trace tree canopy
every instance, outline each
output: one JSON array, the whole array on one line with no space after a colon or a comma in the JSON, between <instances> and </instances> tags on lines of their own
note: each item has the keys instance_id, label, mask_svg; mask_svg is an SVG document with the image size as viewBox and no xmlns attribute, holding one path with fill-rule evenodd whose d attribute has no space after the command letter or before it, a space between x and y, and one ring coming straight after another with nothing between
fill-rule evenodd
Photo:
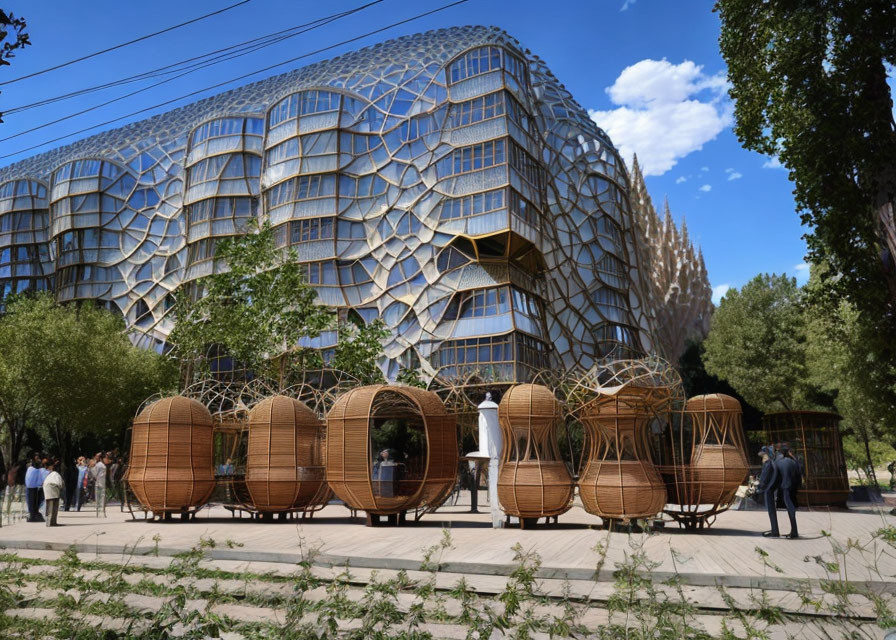
<instances>
[{"instance_id":1,"label":"tree canopy","mask_svg":"<svg viewBox=\"0 0 896 640\"><path fill-rule=\"evenodd\" d=\"M281 252L275 246L272 227L252 228L247 234L221 241L216 248L216 256L226 267L217 273L204 277L195 284L200 292L191 298L189 290L182 290L177 299L175 327L169 337L176 356L187 363L202 362L210 347L217 347L256 373L283 379L288 361L287 356L303 355L314 359L316 352L298 347L302 338L317 338L323 330L334 326L334 313L318 303L316 291L307 284L303 267L293 252Z\"/></svg>"},{"instance_id":2,"label":"tree canopy","mask_svg":"<svg viewBox=\"0 0 896 640\"><path fill-rule=\"evenodd\" d=\"M896 133L886 66L896 64L896 5L890 2L855 2L848 0L718 0L716 7L721 19L720 49L728 65L730 93L735 102L735 132L746 148L779 157L795 184L794 194L804 223L813 227L807 238L812 263L831 265L829 282L861 308L877 313L896 307L896 240L892 204L896 190ZM890 225L891 235L885 233L884 222Z\"/></svg>"},{"instance_id":3,"label":"tree canopy","mask_svg":"<svg viewBox=\"0 0 896 640\"><path fill-rule=\"evenodd\" d=\"M763 274L754 278L740 290L730 289L713 315L710 332L704 343L705 348L704 361L707 372L730 383L747 402L766 412L774 410L789 410L806 395L806 323L802 309L802 294L794 279L783 276Z\"/></svg>"},{"instance_id":4,"label":"tree canopy","mask_svg":"<svg viewBox=\"0 0 896 640\"><path fill-rule=\"evenodd\" d=\"M53 440L55 446L64 448L86 433L121 435L141 402L154 393L171 388L177 376L169 360L156 353L134 347L127 338L122 318L106 310L87 305L81 307L57 305L48 294L8 299L5 313L0 319L0 418L4 455L8 461L19 455L25 428L34 428Z\"/></svg>"},{"instance_id":5,"label":"tree canopy","mask_svg":"<svg viewBox=\"0 0 896 640\"><path fill-rule=\"evenodd\" d=\"M15 57L15 51L20 48L30 45L30 37L26 30L27 25L25 18L17 17L11 12L6 12L0 8L0 66L6 66L10 65L9 59ZM0 111L0 123L2 123L2 111Z\"/></svg>"}]
</instances>

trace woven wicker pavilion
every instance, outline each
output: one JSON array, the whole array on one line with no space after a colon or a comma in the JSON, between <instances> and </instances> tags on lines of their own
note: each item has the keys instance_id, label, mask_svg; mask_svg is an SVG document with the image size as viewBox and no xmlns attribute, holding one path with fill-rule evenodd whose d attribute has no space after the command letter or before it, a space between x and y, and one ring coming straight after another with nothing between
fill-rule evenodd
<instances>
[{"instance_id":1,"label":"woven wicker pavilion","mask_svg":"<svg viewBox=\"0 0 896 640\"><path fill-rule=\"evenodd\" d=\"M803 472L803 484L797 495L800 504L806 506L845 506L850 491L839 426L840 416L834 413L806 411L791 411L764 415L762 420L766 443L787 443L801 464Z\"/></svg>"},{"instance_id":2,"label":"woven wicker pavilion","mask_svg":"<svg viewBox=\"0 0 896 640\"><path fill-rule=\"evenodd\" d=\"M183 513L185 518L207 502L215 486L212 451L213 430L211 414L205 406L194 400L179 395L160 399L144 408L134 420L131 439L130 462L126 479L138 500L146 510L167 518L173 513Z\"/></svg>"},{"instance_id":3,"label":"woven wicker pavilion","mask_svg":"<svg viewBox=\"0 0 896 640\"><path fill-rule=\"evenodd\" d=\"M565 463L560 455L557 443L557 430L563 419L561 405L552 391L543 385L521 384L509 389L501 399L498 412L504 445L502 451L498 483L498 498L506 514L519 517L521 529L529 526L542 517L557 517L571 507L574 488L573 480Z\"/></svg>"},{"instance_id":4,"label":"woven wicker pavilion","mask_svg":"<svg viewBox=\"0 0 896 640\"><path fill-rule=\"evenodd\" d=\"M282 394L263 399L249 412L248 427L248 446L245 482L254 508L263 514L284 513L318 508L326 504L331 494L325 478L325 427L321 420L303 403Z\"/></svg>"},{"instance_id":5,"label":"woven wicker pavilion","mask_svg":"<svg viewBox=\"0 0 896 640\"><path fill-rule=\"evenodd\" d=\"M409 386L373 385L353 389L340 396L327 415L326 478L333 491L348 507L368 512L368 525L378 524L381 515L390 516L390 523L404 522L408 510L440 504L454 488L458 458L458 448L455 417L447 412L441 400L432 392Z\"/></svg>"}]
</instances>

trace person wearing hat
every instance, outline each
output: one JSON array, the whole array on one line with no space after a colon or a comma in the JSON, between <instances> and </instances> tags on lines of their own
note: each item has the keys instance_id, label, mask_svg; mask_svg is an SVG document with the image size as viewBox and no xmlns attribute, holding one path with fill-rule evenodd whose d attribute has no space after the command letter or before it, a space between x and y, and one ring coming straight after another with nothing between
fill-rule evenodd
<instances>
[{"instance_id":1,"label":"person wearing hat","mask_svg":"<svg viewBox=\"0 0 896 640\"><path fill-rule=\"evenodd\" d=\"M774 462L779 480L779 490L783 495L784 502L790 522L791 530L787 537L793 539L799 538L795 513L796 494L801 485L802 479L802 474L799 463L794 457L792 452L786 444L782 444L779 448L780 456Z\"/></svg>"},{"instance_id":2,"label":"person wearing hat","mask_svg":"<svg viewBox=\"0 0 896 640\"><path fill-rule=\"evenodd\" d=\"M769 537L780 537L777 519L776 508L776 493L780 480L776 464L774 458L775 454L772 446L763 446L759 452L759 455L763 463L757 488L757 493L763 495L768 512L771 528L769 531L763 532L762 536Z\"/></svg>"}]
</instances>

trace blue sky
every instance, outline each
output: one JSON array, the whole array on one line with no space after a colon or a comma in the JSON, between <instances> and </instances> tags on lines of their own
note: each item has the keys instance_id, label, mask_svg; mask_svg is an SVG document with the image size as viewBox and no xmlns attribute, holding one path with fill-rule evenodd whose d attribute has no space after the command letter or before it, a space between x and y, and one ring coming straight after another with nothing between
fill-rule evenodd
<instances>
[{"instance_id":1,"label":"blue sky","mask_svg":"<svg viewBox=\"0 0 896 640\"><path fill-rule=\"evenodd\" d=\"M773 167L768 158L743 150L731 130L731 106L725 91L725 65L718 52L719 21L709 0L470 0L464 4L305 59L310 63L389 38L445 26L483 24L500 26L543 59L576 98L608 132L627 159L636 151L646 172L648 188L657 208L667 197L676 222L686 220L690 236L703 251L712 284L718 295L730 286L739 287L760 272L785 272L804 282L809 272L803 263L805 244L786 170ZM211 18L67 68L1 87L0 111L147 70L299 24L362 4L361 0L321 2L278 0L251 0L246 4ZM386 0L360 13L260 51L200 71L81 116L65 116L141 87L133 84L6 116L0 139L62 117L65 121L0 143L1 156L364 33L445 4L450 0ZM33 46L18 53L11 66L0 68L0 81L24 75L234 4L237 0L179 2L158 0L151 3L105 0L72 3L53 0L5 0L4 8L27 18ZM96 130L4 159L3 165L103 129ZM203 97L199 96L106 127L119 126ZM233 87L292 68L288 66L238 82Z\"/></svg>"}]
</instances>

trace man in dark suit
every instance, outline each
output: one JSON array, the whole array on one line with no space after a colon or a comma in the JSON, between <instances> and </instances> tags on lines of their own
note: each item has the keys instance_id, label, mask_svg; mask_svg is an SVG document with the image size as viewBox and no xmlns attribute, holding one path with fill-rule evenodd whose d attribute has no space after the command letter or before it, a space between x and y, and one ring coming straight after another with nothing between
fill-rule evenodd
<instances>
[{"instance_id":1,"label":"man in dark suit","mask_svg":"<svg viewBox=\"0 0 896 640\"><path fill-rule=\"evenodd\" d=\"M779 449L780 457L774 462L779 480L780 491L783 495L784 503L788 513L791 527L790 533L787 537L793 539L799 538L795 513L796 494L802 483L802 474L800 466L787 445L781 445Z\"/></svg>"},{"instance_id":2,"label":"man in dark suit","mask_svg":"<svg viewBox=\"0 0 896 640\"><path fill-rule=\"evenodd\" d=\"M757 493L763 495L767 508L771 526L771 530L762 533L764 537L780 537L777 519L776 508L776 492L780 483L780 479L774 459L774 451L772 447L765 446L760 450L759 455L763 463L757 489Z\"/></svg>"}]
</instances>

